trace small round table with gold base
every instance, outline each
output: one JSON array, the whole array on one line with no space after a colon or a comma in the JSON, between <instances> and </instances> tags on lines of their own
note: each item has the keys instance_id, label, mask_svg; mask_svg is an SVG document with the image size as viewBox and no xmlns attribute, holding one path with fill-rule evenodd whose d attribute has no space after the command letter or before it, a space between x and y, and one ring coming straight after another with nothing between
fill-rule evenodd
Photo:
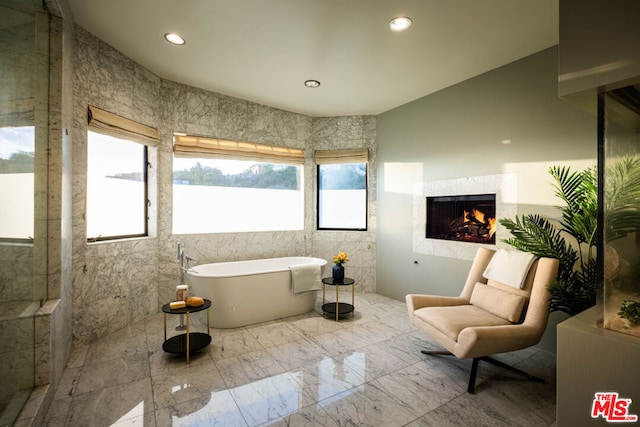
<instances>
[{"instance_id":1,"label":"small round table with gold base","mask_svg":"<svg viewBox=\"0 0 640 427\"><path fill-rule=\"evenodd\" d=\"M211 338L209 330L210 326L210 313L211 301L204 298L204 304L197 307L192 307L188 306L176 309L171 309L169 303L163 305L162 310L164 314L164 335L163 350L169 353L180 354L186 354L186 363L190 364L190 353L200 350L211 343ZM167 339L167 331L166 324L167 314L186 314L186 333L175 336ZM201 311L207 310L207 333L195 332L190 332L190 314Z\"/></svg>"},{"instance_id":2,"label":"small round table with gold base","mask_svg":"<svg viewBox=\"0 0 640 427\"><path fill-rule=\"evenodd\" d=\"M342 280L336 280L332 277L322 278L323 290L323 297L322 312L334 316L336 321L338 321L340 316L355 312L354 311L354 306L355 280L351 278L346 277ZM351 304L342 302L339 302L339 286L352 286L352 300ZM336 292L336 297L335 302L331 302L325 303L325 289L326 285L335 286Z\"/></svg>"}]
</instances>

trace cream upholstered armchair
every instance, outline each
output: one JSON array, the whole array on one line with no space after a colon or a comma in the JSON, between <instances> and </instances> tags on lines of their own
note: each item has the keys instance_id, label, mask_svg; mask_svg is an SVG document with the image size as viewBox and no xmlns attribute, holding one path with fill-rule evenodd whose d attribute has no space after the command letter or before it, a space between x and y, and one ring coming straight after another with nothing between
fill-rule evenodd
<instances>
[{"instance_id":1,"label":"cream upholstered armchair","mask_svg":"<svg viewBox=\"0 0 640 427\"><path fill-rule=\"evenodd\" d=\"M550 295L547 289L548 284L557 277L558 260L549 258L535 259L532 255L521 252L501 249L497 251L480 247L473 262L464 287L459 297L452 297L412 294L405 296L409 315L412 324L447 350L435 351L423 350L423 354L450 354L460 359L473 359L468 388L469 394L474 392L478 362L482 360L510 370L534 380L540 380L488 356L495 354L518 350L537 344L545 331L549 311Z\"/></svg>"}]
</instances>

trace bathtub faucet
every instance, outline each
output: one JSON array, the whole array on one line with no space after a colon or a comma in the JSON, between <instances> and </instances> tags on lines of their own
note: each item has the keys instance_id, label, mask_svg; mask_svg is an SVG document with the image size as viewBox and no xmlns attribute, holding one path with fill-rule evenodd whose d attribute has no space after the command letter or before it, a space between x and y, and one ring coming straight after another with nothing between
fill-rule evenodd
<instances>
[{"instance_id":1,"label":"bathtub faucet","mask_svg":"<svg viewBox=\"0 0 640 427\"><path fill-rule=\"evenodd\" d=\"M180 243L178 243L178 258L180 265L181 269L186 269L190 268L189 262L196 262L198 261L194 258L190 256L185 253L183 245Z\"/></svg>"},{"instance_id":2,"label":"bathtub faucet","mask_svg":"<svg viewBox=\"0 0 640 427\"><path fill-rule=\"evenodd\" d=\"M183 245L178 241L178 258L180 270L180 285L185 285L185 273L190 267L190 262L196 262L196 260L185 253ZM182 331L187 329L184 322L184 314L180 314L180 324L174 329Z\"/></svg>"},{"instance_id":3,"label":"bathtub faucet","mask_svg":"<svg viewBox=\"0 0 640 427\"><path fill-rule=\"evenodd\" d=\"M185 253L183 245L179 241L178 246L178 257L180 269L180 284L184 286L184 277L185 273L190 267L190 262L197 262L197 260L190 256Z\"/></svg>"}]
</instances>

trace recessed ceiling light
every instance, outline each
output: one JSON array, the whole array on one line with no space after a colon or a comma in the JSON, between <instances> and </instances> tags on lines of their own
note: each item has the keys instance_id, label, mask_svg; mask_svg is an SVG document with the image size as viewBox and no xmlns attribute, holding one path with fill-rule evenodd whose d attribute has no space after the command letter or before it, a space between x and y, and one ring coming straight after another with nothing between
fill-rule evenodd
<instances>
[{"instance_id":1,"label":"recessed ceiling light","mask_svg":"<svg viewBox=\"0 0 640 427\"><path fill-rule=\"evenodd\" d=\"M304 83L305 86L311 88L316 88L320 86L320 82L316 80L310 79L311 80L306 80Z\"/></svg>"},{"instance_id":2,"label":"recessed ceiling light","mask_svg":"<svg viewBox=\"0 0 640 427\"><path fill-rule=\"evenodd\" d=\"M164 38L170 43L176 45L184 45L186 42L181 36L175 33L165 33Z\"/></svg>"},{"instance_id":3,"label":"recessed ceiling light","mask_svg":"<svg viewBox=\"0 0 640 427\"><path fill-rule=\"evenodd\" d=\"M407 29L412 25L412 21L409 17L401 16L399 17L394 18L389 22L389 26L391 30L391 31L398 32L403 31Z\"/></svg>"}]
</instances>

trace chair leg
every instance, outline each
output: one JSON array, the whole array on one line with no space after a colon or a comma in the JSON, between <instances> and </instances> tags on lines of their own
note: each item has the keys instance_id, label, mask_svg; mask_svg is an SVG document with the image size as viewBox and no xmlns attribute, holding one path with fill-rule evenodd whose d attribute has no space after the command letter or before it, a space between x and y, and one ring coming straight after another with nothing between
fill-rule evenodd
<instances>
[{"instance_id":1,"label":"chair leg","mask_svg":"<svg viewBox=\"0 0 640 427\"><path fill-rule=\"evenodd\" d=\"M473 394L475 386L475 381L477 373L478 363L480 358L474 358L472 364L469 381L468 388L468 393ZM453 355L450 351L431 350L426 350L422 349L421 352L427 355Z\"/></svg>"},{"instance_id":2,"label":"chair leg","mask_svg":"<svg viewBox=\"0 0 640 427\"><path fill-rule=\"evenodd\" d=\"M543 379L533 376L519 369L488 356L483 356L485 357L480 357L481 360L508 370L512 372L516 373L530 380L537 382L543 383L544 381Z\"/></svg>"},{"instance_id":3,"label":"chair leg","mask_svg":"<svg viewBox=\"0 0 640 427\"><path fill-rule=\"evenodd\" d=\"M483 361L508 370L518 374L530 380L537 382L544 382L543 379L533 376L521 370L488 356L479 357L473 358L472 363L468 386L468 393L473 394L475 389L475 383L477 375L479 361ZM447 351L441 351L421 350L422 353L428 355L452 355L452 353Z\"/></svg>"},{"instance_id":4,"label":"chair leg","mask_svg":"<svg viewBox=\"0 0 640 427\"><path fill-rule=\"evenodd\" d=\"M445 351L432 350L428 350L422 349L421 352L426 355L453 355L451 352Z\"/></svg>"},{"instance_id":5,"label":"chair leg","mask_svg":"<svg viewBox=\"0 0 640 427\"><path fill-rule=\"evenodd\" d=\"M473 358L471 370L469 380L468 386L468 390L467 390L469 394L474 394L475 386L475 382L477 374L478 365L480 358Z\"/></svg>"}]
</instances>

